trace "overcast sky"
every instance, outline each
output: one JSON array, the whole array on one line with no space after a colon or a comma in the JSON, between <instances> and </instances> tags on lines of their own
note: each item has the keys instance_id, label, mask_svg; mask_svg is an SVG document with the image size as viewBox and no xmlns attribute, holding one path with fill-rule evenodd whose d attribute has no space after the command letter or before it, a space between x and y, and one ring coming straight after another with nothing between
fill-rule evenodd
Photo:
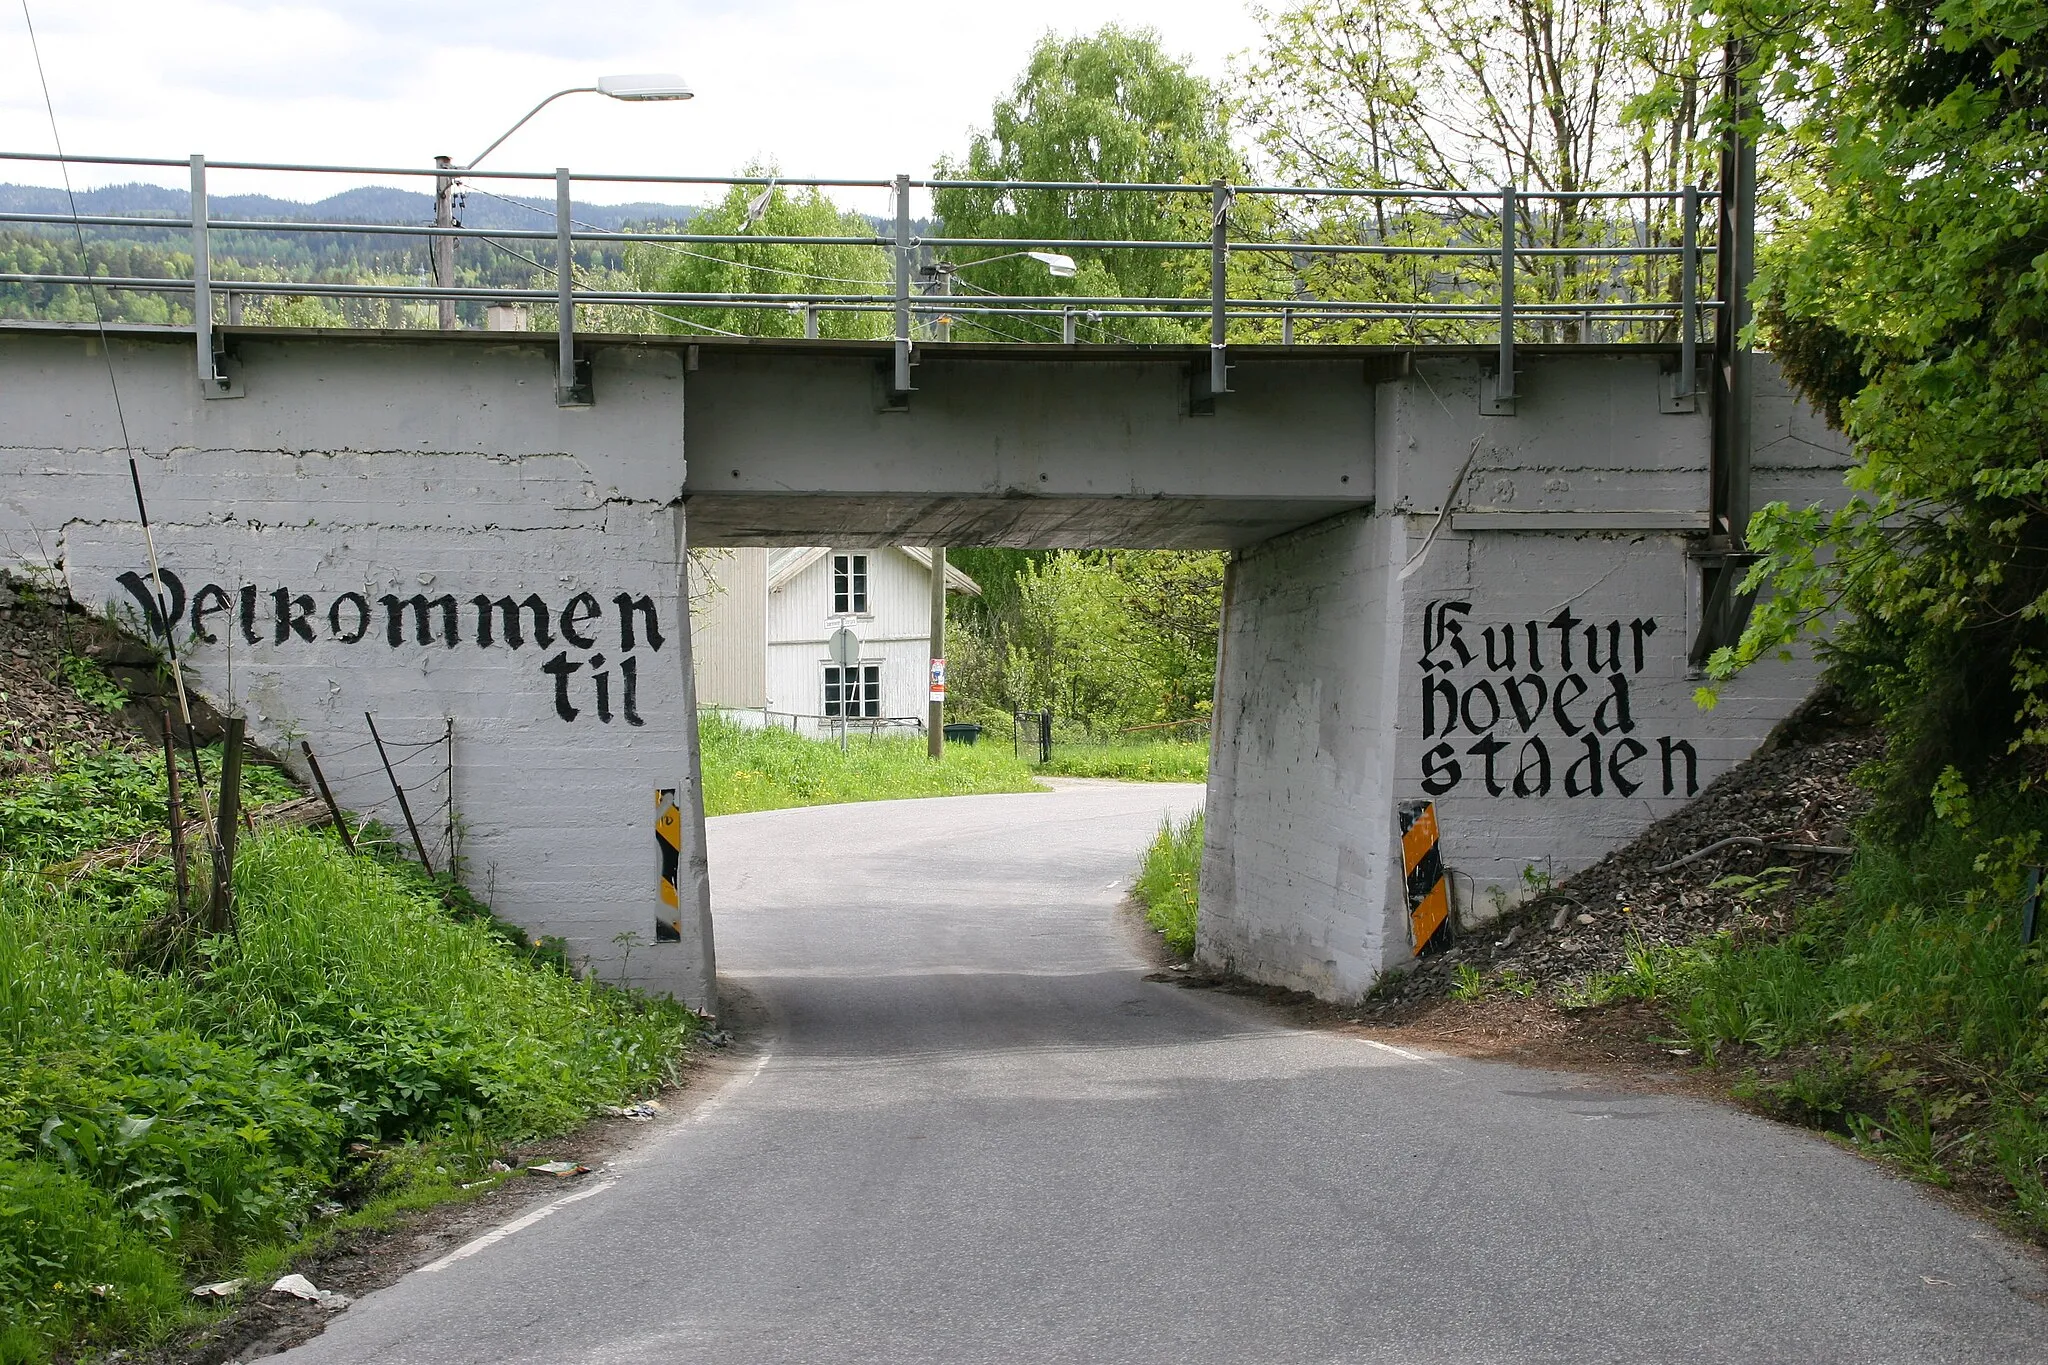
<instances>
[{"instance_id":1,"label":"overcast sky","mask_svg":"<svg viewBox=\"0 0 2048 1365\"><path fill-rule=\"evenodd\" d=\"M785 173L869 177L927 173L938 155L960 152L1043 33L1089 31L1111 21L1157 29L1168 48L1214 78L1258 36L1242 0L1039 0L1029 4L873 5L830 0L297 0L29 0L65 146L72 153L419 166L438 153L469 159L544 94L615 72L678 71L698 92L689 103L628 104L583 94L556 102L490 158L486 167L677 174L730 174L756 158L776 161ZM49 151L52 141L18 0L0 0L0 151ZM343 186L223 173L215 191L257 190L310 200ZM180 184L179 172L146 174L94 168L75 172L80 185L144 178ZM57 184L51 167L0 163L0 181ZM578 198L605 201L683 196L579 186Z\"/></svg>"}]
</instances>

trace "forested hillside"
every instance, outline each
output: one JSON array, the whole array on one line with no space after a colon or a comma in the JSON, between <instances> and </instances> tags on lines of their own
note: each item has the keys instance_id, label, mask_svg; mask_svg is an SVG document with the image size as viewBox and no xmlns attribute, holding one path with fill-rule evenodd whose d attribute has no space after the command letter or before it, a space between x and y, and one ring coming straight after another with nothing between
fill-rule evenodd
<instances>
[{"instance_id":1,"label":"forested hillside","mask_svg":"<svg viewBox=\"0 0 2048 1365\"><path fill-rule=\"evenodd\" d=\"M12 226L0 231L0 273L190 278L189 196L180 189L134 183L80 191L76 197L80 214L174 219L169 227L84 227L85 255L70 227ZM212 240L215 278L319 283L422 284L430 279L427 238L292 231L217 231ZM208 204L211 218L313 223L432 224L434 209L432 192L367 185L307 204L263 195L215 195ZM426 305L373 300L325 301L289 296L248 300L241 316L250 323L375 326L428 325ZM457 246L458 283L476 287L549 287L553 277L535 262L551 262L551 252L519 239L496 245L471 239ZM467 227L516 230L552 229L554 201L469 187L457 197L457 221ZM80 287L0 282L0 317L78 321L93 318L93 304ZM699 211L692 206L655 203L608 205L576 203L573 216L580 226L609 230L684 223ZM102 292L101 306L110 321L189 323L189 301L177 294L112 289ZM0 212L67 214L71 205L61 189L0 183ZM624 253L616 248L580 247L578 268L601 276L624 268ZM480 325L483 304L463 304L459 310L468 325Z\"/></svg>"}]
</instances>

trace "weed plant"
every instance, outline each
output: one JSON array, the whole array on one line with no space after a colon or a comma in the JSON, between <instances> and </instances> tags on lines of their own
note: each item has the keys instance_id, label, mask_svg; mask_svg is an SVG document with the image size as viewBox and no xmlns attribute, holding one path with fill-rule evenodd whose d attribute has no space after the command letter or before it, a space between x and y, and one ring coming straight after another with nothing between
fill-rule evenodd
<instances>
[{"instance_id":1,"label":"weed plant","mask_svg":"<svg viewBox=\"0 0 2048 1365\"><path fill-rule=\"evenodd\" d=\"M294 829L263 830L245 840L235 879L240 935L203 940L167 971L150 970L136 949L170 901L166 862L53 877L51 866L161 829L165 801L160 761L150 754L65 752L54 766L0 783L0 1365L38 1361L112 1342L149 1343L192 1318L186 1279L282 1268L286 1248L317 1225L313 1210L328 1200L391 1207L446 1196L508 1142L563 1130L591 1112L666 1080L694 1021L680 1006L604 989L547 965L508 929L410 866L347 853L330 836ZM252 805L289 791L277 774L248 769Z\"/></svg>"},{"instance_id":2,"label":"weed plant","mask_svg":"<svg viewBox=\"0 0 2048 1365\"><path fill-rule=\"evenodd\" d=\"M1144 855L1134 890L1152 927L1160 933L1169 948L1183 957L1194 952L1200 868L1204 836L1204 815L1199 810L1179 820L1167 818Z\"/></svg>"},{"instance_id":3,"label":"weed plant","mask_svg":"<svg viewBox=\"0 0 2048 1365\"><path fill-rule=\"evenodd\" d=\"M1911 1172L1944 1183L1962 1177L2003 1189L2035 1236L2048 1235L2048 951L2021 943L2018 865L2034 856L2048 819L2048 801L2035 795L1974 816L1932 821L1910 842L1865 841L1833 897L1800 906L1791 934L1759 942L1726 934L1691 947L1633 951L1624 971L1594 983L1576 1005L1627 996L1662 1001L1702 1060L1756 1062L1740 1091L1766 1109L1837 1133L1896 1159Z\"/></svg>"},{"instance_id":4,"label":"weed plant","mask_svg":"<svg viewBox=\"0 0 2048 1365\"><path fill-rule=\"evenodd\" d=\"M1195 743L1156 740L1139 743L1096 745L1055 745L1050 761L1035 768L1040 774L1079 777L1113 778L1133 781L1202 782L1207 778L1209 751L1207 741Z\"/></svg>"},{"instance_id":5,"label":"weed plant","mask_svg":"<svg viewBox=\"0 0 2048 1365\"><path fill-rule=\"evenodd\" d=\"M1037 790L1030 768L1004 745L947 744L941 762L931 762L923 739L849 736L844 752L837 741L814 740L779 729L750 729L709 712L699 720L705 813L715 815L844 802Z\"/></svg>"}]
</instances>

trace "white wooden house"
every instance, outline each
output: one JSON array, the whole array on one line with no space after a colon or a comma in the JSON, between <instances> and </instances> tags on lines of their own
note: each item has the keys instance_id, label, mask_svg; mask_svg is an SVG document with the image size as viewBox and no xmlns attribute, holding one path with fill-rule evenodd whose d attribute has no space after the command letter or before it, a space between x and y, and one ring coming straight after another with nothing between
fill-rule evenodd
<instances>
[{"instance_id":1,"label":"white wooden house","mask_svg":"<svg viewBox=\"0 0 2048 1365\"><path fill-rule=\"evenodd\" d=\"M712 552L696 565L704 581L693 583L692 625L698 704L730 714L744 723L768 723L818 735L834 731L843 719L864 727L921 727L928 706L930 553L923 548L846 549L807 547L779 549L742 548ZM828 639L843 625L861 640L861 663L843 670L828 658ZM945 576L948 593L980 594L972 579L949 564Z\"/></svg>"}]
</instances>

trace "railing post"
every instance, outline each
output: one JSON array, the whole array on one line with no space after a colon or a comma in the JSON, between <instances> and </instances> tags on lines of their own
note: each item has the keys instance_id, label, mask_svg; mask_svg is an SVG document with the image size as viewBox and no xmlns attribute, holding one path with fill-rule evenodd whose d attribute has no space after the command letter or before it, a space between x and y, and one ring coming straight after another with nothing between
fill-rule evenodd
<instances>
[{"instance_id":1,"label":"railing post","mask_svg":"<svg viewBox=\"0 0 2048 1365\"><path fill-rule=\"evenodd\" d=\"M1680 330L1681 360L1674 393L1680 400L1693 398L1696 383L1697 309L1696 295L1698 270L1697 226L1699 195L1697 186L1689 184L1683 190L1682 203L1680 304L1681 310Z\"/></svg>"},{"instance_id":2,"label":"railing post","mask_svg":"<svg viewBox=\"0 0 2048 1365\"><path fill-rule=\"evenodd\" d=\"M583 406L593 401L589 388L578 384L575 353L574 272L571 174L568 168L558 168L556 174L556 259L558 326L558 376L557 401L559 406Z\"/></svg>"},{"instance_id":3,"label":"railing post","mask_svg":"<svg viewBox=\"0 0 2048 1365\"><path fill-rule=\"evenodd\" d=\"M1282 345L1291 346L1295 344L1294 317L1292 308L1282 308Z\"/></svg>"},{"instance_id":4,"label":"railing post","mask_svg":"<svg viewBox=\"0 0 2048 1365\"><path fill-rule=\"evenodd\" d=\"M896 212L895 229L895 254L894 345L892 390L897 396L911 393L911 330L910 284L911 278L910 187L908 175L900 174L895 177Z\"/></svg>"},{"instance_id":5,"label":"railing post","mask_svg":"<svg viewBox=\"0 0 2048 1365\"><path fill-rule=\"evenodd\" d=\"M1515 188L1511 182L1501 188L1501 296L1498 349L1498 377L1493 397L1497 405L1510 407L1516 395L1514 369L1515 361L1515 280L1518 231Z\"/></svg>"},{"instance_id":6,"label":"railing post","mask_svg":"<svg viewBox=\"0 0 2048 1365\"><path fill-rule=\"evenodd\" d=\"M1076 344L1076 318L1074 308L1065 306L1062 310L1062 339L1063 343L1070 346Z\"/></svg>"},{"instance_id":7,"label":"railing post","mask_svg":"<svg viewBox=\"0 0 2048 1365\"><path fill-rule=\"evenodd\" d=\"M819 317L818 306L813 302L805 304L804 313L804 338L814 340L819 337Z\"/></svg>"},{"instance_id":8,"label":"railing post","mask_svg":"<svg viewBox=\"0 0 2048 1365\"><path fill-rule=\"evenodd\" d=\"M1228 392L1227 335L1227 274L1229 209L1232 197L1227 181L1218 178L1212 186L1211 281L1211 321L1209 389L1211 395Z\"/></svg>"},{"instance_id":9,"label":"railing post","mask_svg":"<svg viewBox=\"0 0 2048 1365\"><path fill-rule=\"evenodd\" d=\"M224 397L227 387L220 375L216 360L212 312L212 292L205 157L200 154L191 154L190 160L193 308L197 372L202 395L208 398Z\"/></svg>"}]
</instances>

